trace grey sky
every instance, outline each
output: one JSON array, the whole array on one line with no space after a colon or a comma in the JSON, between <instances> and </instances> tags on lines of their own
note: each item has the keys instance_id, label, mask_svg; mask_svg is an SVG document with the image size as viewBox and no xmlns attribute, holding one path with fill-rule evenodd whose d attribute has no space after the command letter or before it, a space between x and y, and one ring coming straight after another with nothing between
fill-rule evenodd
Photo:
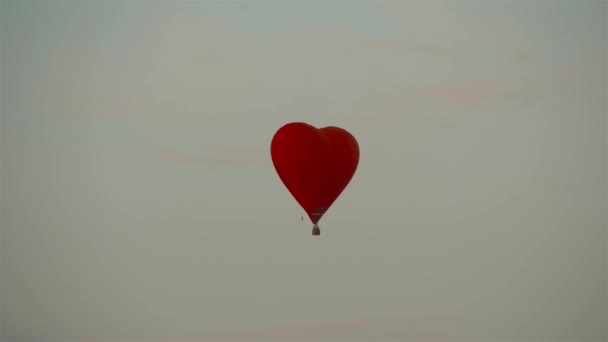
<instances>
[{"instance_id":1,"label":"grey sky","mask_svg":"<svg viewBox=\"0 0 608 342\"><path fill-rule=\"evenodd\" d=\"M0 5L1 73L1 336L11 340L151 340L256 338L266 340L605 340L608 315L606 99L607 6L605 2L33 2L2 1ZM289 121L344 127L357 137L361 151L360 167L346 190L321 221L323 235L314 239L299 207L281 183L270 162L269 143L276 129Z\"/></svg>"}]
</instances>

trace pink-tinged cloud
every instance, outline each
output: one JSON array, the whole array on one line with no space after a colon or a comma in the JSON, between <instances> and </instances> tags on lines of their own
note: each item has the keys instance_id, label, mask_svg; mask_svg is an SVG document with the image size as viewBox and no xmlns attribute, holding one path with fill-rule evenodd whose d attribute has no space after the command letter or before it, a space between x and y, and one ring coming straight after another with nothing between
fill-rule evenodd
<instances>
[{"instance_id":1,"label":"pink-tinged cloud","mask_svg":"<svg viewBox=\"0 0 608 342\"><path fill-rule=\"evenodd\" d=\"M183 152L170 149L162 149L157 152L161 160L170 165L183 166L212 167L264 167L268 166L269 161L265 159L258 153L252 153L252 148L228 148L215 151L213 155L196 156Z\"/></svg>"},{"instance_id":2,"label":"pink-tinged cloud","mask_svg":"<svg viewBox=\"0 0 608 342\"><path fill-rule=\"evenodd\" d=\"M351 107L352 111L342 115L340 118L347 122L371 124L376 123L386 123L396 118L402 114L405 109L410 108L417 100L412 98L413 94L411 87L404 88L393 88L386 90L370 92L361 94L354 99Z\"/></svg>"},{"instance_id":3,"label":"pink-tinged cloud","mask_svg":"<svg viewBox=\"0 0 608 342\"><path fill-rule=\"evenodd\" d=\"M566 66L556 71L555 77L555 81L560 82L567 83L576 81L580 80L583 76L583 74L581 70L575 67L571 66Z\"/></svg>"},{"instance_id":4,"label":"pink-tinged cloud","mask_svg":"<svg viewBox=\"0 0 608 342\"><path fill-rule=\"evenodd\" d=\"M429 108L438 106L448 110L458 110L475 111L500 108L518 108L543 97L568 88L582 79L584 75L580 69L572 66L565 66L553 70L539 79L491 80L469 80L429 83L393 89L388 92L363 96L352 105L357 111L342 116L344 120L356 122L374 123L378 122L385 123L407 111L422 112Z\"/></svg>"},{"instance_id":5,"label":"pink-tinged cloud","mask_svg":"<svg viewBox=\"0 0 608 342\"><path fill-rule=\"evenodd\" d=\"M237 332L231 332L217 334L208 340L219 341L358 341L403 341L408 340L431 341L450 340L462 334L459 322L455 317L427 316L410 317L391 317L363 318L347 320L317 321L312 321L296 323L262 329L254 329Z\"/></svg>"},{"instance_id":6,"label":"pink-tinged cloud","mask_svg":"<svg viewBox=\"0 0 608 342\"><path fill-rule=\"evenodd\" d=\"M526 44L519 42L518 42L511 45L510 52L514 59L521 61L527 61L531 59L532 55L532 50L530 46Z\"/></svg>"},{"instance_id":7,"label":"pink-tinged cloud","mask_svg":"<svg viewBox=\"0 0 608 342\"><path fill-rule=\"evenodd\" d=\"M497 82L467 82L458 84L431 84L418 87L417 92L420 96L434 98L448 105L464 107L477 107L497 100L508 95L512 90L508 85Z\"/></svg>"},{"instance_id":8,"label":"pink-tinged cloud","mask_svg":"<svg viewBox=\"0 0 608 342\"><path fill-rule=\"evenodd\" d=\"M166 163L174 165L198 165L202 164L202 160L189 155L172 150L164 149L158 152L160 159Z\"/></svg>"},{"instance_id":9,"label":"pink-tinged cloud","mask_svg":"<svg viewBox=\"0 0 608 342\"><path fill-rule=\"evenodd\" d=\"M384 122L393 118L395 114L387 112L353 112L355 113L345 115L345 117L348 121L367 122Z\"/></svg>"},{"instance_id":10,"label":"pink-tinged cloud","mask_svg":"<svg viewBox=\"0 0 608 342\"><path fill-rule=\"evenodd\" d=\"M423 112L428 109L438 106L445 109L466 110L473 111L493 107L502 107L522 104L540 95L538 87L533 83L497 81L462 81L458 82L430 83L394 89L387 93L373 95L363 98L354 106L358 111L343 116L345 120L356 122L375 123L385 123L407 112Z\"/></svg>"}]
</instances>

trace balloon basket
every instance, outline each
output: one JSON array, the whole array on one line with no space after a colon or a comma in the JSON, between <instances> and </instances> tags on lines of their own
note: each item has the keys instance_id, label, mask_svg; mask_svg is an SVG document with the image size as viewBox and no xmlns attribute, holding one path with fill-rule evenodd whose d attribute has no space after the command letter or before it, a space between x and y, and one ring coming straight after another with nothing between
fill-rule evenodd
<instances>
[{"instance_id":1,"label":"balloon basket","mask_svg":"<svg viewBox=\"0 0 608 342\"><path fill-rule=\"evenodd\" d=\"M312 235L315 236L319 236L320 234L320 228L316 225L315 225L312 230Z\"/></svg>"}]
</instances>

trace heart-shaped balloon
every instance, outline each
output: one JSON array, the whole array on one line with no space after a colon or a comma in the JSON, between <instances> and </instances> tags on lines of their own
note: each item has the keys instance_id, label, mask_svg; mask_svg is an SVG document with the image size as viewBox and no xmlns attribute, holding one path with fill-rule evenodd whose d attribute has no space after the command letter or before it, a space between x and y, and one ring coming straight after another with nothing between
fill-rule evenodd
<instances>
[{"instance_id":1,"label":"heart-shaped balloon","mask_svg":"<svg viewBox=\"0 0 608 342\"><path fill-rule=\"evenodd\" d=\"M315 225L312 234L319 235L318 222L350 182L357 168L359 160L359 149L357 141L352 134L341 128L332 126L319 129L311 125L300 122L293 122L282 126L273 136L271 144L271 157L276 170L280 178L288 190L304 210Z\"/></svg>"}]
</instances>

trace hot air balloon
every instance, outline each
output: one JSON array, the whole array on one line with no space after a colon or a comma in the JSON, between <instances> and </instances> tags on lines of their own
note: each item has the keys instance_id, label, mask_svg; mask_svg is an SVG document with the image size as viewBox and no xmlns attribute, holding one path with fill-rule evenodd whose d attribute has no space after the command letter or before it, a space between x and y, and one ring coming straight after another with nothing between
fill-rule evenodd
<instances>
[{"instance_id":1,"label":"hot air balloon","mask_svg":"<svg viewBox=\"0 0 608 342\"><path fill-rule=\"evenodd\" d=\"M320 128L301 122L293 122L283 125L273 136L270 147L272 160L279 177L287 189L304 210L314 225L312 231L313 235L320 235L319 221L350 182L357 168L359 160L359 146L354 136L344 129L332 126Z\"/></svg>"}]
</instances>

